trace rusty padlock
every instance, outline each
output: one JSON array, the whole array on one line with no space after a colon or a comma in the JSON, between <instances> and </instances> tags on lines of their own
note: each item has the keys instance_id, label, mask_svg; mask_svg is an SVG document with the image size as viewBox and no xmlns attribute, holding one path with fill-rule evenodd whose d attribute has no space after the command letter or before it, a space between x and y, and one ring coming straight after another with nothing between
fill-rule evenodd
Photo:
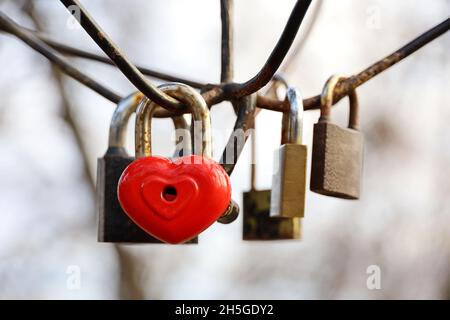
<instances>
[{"instance_id":1,"label":"rusty padlock","mask_svg":"<svg viewBox=\"0 0 450 320\"><path fill-rule=\"evenodd\" d=\"M311 191L324 195L346 199L358 199L360 195L360 189L362 165L363 147L363 138L362 134L359 130L359 109L357 96L354 90L349 93L350 108L348 128L343 128L335 124L330 121L330 115L333 97L334 89L336 85L343 77L335 75L329 78L324 87L321 97L321 114L318 122L314 126L314 132L312 156L312 163L310 187Z\"/></svg>"},{"instance_id":2,"label":"rusty padlock","mask_svg":"<svg viewBox=\"0 0 450 320\"><path fill-rule=\"evenodd\" d=\"M140 228L125 214L120 205L117 198L117 185L120 177L125 168L135 159L129 156L125 148L127 126L130 116L135 112L138 105L143 96L141 93L134 93L121 100L114 111L111 122L109 132L109 139L107 151L103 157L98 159L97 172L97 207L99 220L98 225L98 242L127 243L160 243L162 242L152 237ZM187 122L181 117L174 117L173 121L176 128L185 129L189 132ZM187 143L185 152L189 152L190 143ZM176 154L184 152L177 150Z\"/></svg>"},{"instance_id":3,"label":"rusty padlock","mask_svg":"<svg viewBox=\"0 0 450 320\"><path fill-rule=\"evenodd\" d=\"M306 182L307 154L307 146L302 144L303 114L303 105L301 96L298 90L288 86L286 93L286 98L289 104L289 112L283 115L283 122L282 129L283 133L287 133L287 137L282 138L282 146L275 152L274 171L272 182L272 186L270 206L270 217L288 217L292 218L296 217L301 218L304 216L305 206Z\"/></svg>"},{"instance_id":4,"label":"rusty padlock","mask_svg":"<svg viewBox=\"0 0 450 320\"><path fill-rule=\"evenodd\" d=\"M251 134L251 162L251 190L243 193L243 240L272 240L295 239L299 239L301 234L301 218L270 217L270 208L271 190L257 190L255 186L256 182L256 140L255 135L256 133L255 128Z\"/></svg>"}]
</instances>

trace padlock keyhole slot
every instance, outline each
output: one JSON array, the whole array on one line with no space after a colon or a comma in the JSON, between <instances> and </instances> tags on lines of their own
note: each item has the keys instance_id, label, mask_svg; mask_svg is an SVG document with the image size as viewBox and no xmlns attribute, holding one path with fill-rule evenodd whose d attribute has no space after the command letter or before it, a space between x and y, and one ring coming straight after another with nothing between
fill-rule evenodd
<instances>
[{"instance_id":1,"label":"padlock keyhole slot","mask_svg":"<svg viewBox=\"0 0 450 320\"><path fill-rule=\"evenodd\" d=\"M167 201L171 202L175 200L177 196L177 191L175 187L171 186L166 186L163 191L162 194L163 199L164 199Z\"/></svg>"}]
</instances>

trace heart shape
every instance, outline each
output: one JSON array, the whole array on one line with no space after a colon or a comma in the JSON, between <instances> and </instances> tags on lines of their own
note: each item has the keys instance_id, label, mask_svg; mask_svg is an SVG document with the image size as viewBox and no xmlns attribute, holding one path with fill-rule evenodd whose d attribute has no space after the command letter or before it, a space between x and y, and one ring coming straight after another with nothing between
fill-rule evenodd
<instances>
[{"instance_id":1,"label":"heart shape","mask_svg":"<svg viewBox=\"0 0 450 320\"><path fill-rule=\"evenodd\" d=\"M189 155L174 161L161 157L143 157L132 162L123 172L118 185L118 199L123 209L132 220L144 230L153 236L165 242L175 244L190 240L206 229L220 217L228 206L231 196L231 187L228 175L218 163L210 159L195 155Z\"/></svg>"},{"instance_id":2,"label":"heart shape","mask_svg":"<svg viewBox=\"0 0 450 320\"><path fill-rule=\"evenodd\" d=\"M166 177L157 176L148 178L142 185L141 190L141 196L148 206L152 210L166 220L171 220L181 213L184 207L188 204L189 200L198 197L198 185L192 177L186 176L177 177L176 181L171 181L174 180ZM165 189L175 190L175 194L172 193L172 199L165 197Z\"/></svg>"}]
</instances>

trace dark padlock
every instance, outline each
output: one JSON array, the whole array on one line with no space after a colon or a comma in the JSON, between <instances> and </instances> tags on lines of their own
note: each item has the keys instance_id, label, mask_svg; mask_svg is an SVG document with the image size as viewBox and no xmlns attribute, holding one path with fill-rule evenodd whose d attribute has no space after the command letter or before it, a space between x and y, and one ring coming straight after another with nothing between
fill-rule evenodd
<instances>
[{"instance_id":1,"label":"dark padlock","mask_svg":"<svg viewBox=\"0 0 450 320\"><path fill-rule=\"evenodd\" d=\"M301 218L270 217L270 199L271 195L270 190L260 190L252 189L249 191L244 193L243 198L244 219L243 228L243 240L286 240L301 239Z\"/></svg>"},{"instance_id":2,"label":"dark padlock","mask_svg":"<svg viewBox=\"0 0 450 320\"><path fill-rule=\"evenodd\" d=\"M330 121L330 115L333 97L334 89L336 85L344 77L336 76L331 76L325 84L321 97L321 114L318 122L314 126L314 131L312 157L312 163L310 187L311 191L324 195L346 199L358 199L360 195L360 189L362 165L363 145L363 138L362 134L359 130L359 109L357 96L354 90L349 93L350 109L348 128L343 128L335 124Z\"/></svg>"},{"instance_id":3,"label":"dark padlock","mask_svg":"<svg viewBox=\"0 0 450 320\"><path fill-rule=\"evenodd\" d=\"M243 240L268 240L299 239L301 235L301 218L270 217L270 208L271 190L255 190L256 169L255 130L253 130L251 137L252 141L251 158L251 190L243 193Z\"/></svg>"},{"instance_id":4,"label":"dark padlock","mask_svg":"<svg viewBox=\"0 0 450 320\"><path fill-rule=\"evenodd\" d=\"M297 217L301 218L304 217L305 205L306 183L307 151L307 146L302 144L303 114L303 105L301 96L299 91L292 87L287 87L286 96L289 107L289 112L283 115L283 122L282 129L283 133L287 133L286 137L282 139L282 146L275 152L274 170L272 182L270 213L270 217L288 217L292 218Z\"/></svg>"},{"instance_id":5,"label":"dark padlock","mask_svg":"<svg viewBox=\"0 0 450 320\"><path fill-rule=\"evenodd\" d=\"M141 93L134 93L120 101L113 114L110 126L108 148L104 156L98 159L97 170L97 209L99 214L98 233L98 242L127 243L163 243L149 235L134 223L125 213L118 202L117 195L117 185L120 177L125 168L134 160L134 157L130 157L125 148L126 134L128 121L131 115L135 112L138 105L143 96ZM174 123L177 128L188 128L185 120L179 116L173 119ZM191 243L197 243L197 239L193 239Z\"/></svg>"}]
</instances>

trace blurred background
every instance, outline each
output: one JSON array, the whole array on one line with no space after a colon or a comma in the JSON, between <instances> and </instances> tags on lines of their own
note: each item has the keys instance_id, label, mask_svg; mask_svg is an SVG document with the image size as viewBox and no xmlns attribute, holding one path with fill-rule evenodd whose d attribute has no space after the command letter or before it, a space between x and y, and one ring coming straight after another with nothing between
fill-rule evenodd
<instances>
[{"instance_id":1,"label":"blurred background","mask_svg":"<svg viewBox=\"0 0 450 320\"><path fill-rule=\"evenodd\" d=\"M119 245L97 243L97 223L94 188L97 159L106 151L108 128L114 105L87 88L54 70L46 59L12 36L0 32L0 298L37 299L118 299L320 299L411 299L450 299L450 131L447 126L450 115L450 36L446 34L358 89L361 109L361 127L365 137L365 157L361 200L346 201L308 193L302 241L242 242L242 217L230 225L215 224L202 234L198 245L182 246L154 245ZM312 7L297 39L302 38L309 23L314 23L306 43L287 74L290 83L300 88L306 97L318 94L327 78L333 73L354 74L449 17L450 1L324 0L314 20ZM158 70L206 82L218 82L220 71L220 1L143 0L121 1L82 1L93 17L134 62ZM295 1L235 0L235 75L237 81L245 81L257 72L266 60L283 29ZM95 52L101 52L82 28L70 23L67 11L59 1L41 0L30 1L2 0L0 9L22 25L41 30L64 43ZM257 120L257 188L270 189L273 153L280 140L281 115L263 110ZM134 90L125 77L112 67L72 58L74 65L125 96ZM219 157L236 118L230 103L222 103L212 108L215 158ZM242 205L242 193L250 188L248 143L232 175L233 197ZM154 120L154 154L169 155L173 151L172 123L168 120ZM311 147L313 125L318 119L318 111L307 111L303 136ZM348 108L344 98L332 112L336 122L345 124ZM367 286L372 266L380 273L380 289ZM133 151L133 126L129 126L129 151Z\"/></svg>"}]
</instances>

